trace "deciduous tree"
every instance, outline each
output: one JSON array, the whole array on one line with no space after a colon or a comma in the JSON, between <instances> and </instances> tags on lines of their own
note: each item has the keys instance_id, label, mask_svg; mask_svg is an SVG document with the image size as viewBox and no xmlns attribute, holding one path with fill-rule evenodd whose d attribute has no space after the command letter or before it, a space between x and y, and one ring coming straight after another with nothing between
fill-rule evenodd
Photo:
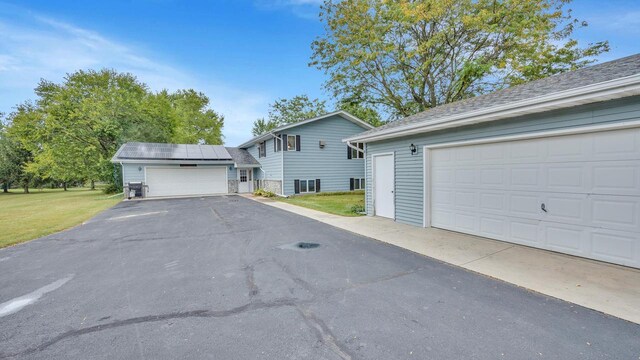
<instances>
[{"instance_id":1,"label":"deciduous tree","mask_svg":"<svg viewBox=\"0 0 640 360\"><path fill-rule=\"evenodd\" d=\"M321 18L325 25L325 34L314 41L311 65L323 70L328 74L327 88L338 98L347 98L361 94L366 96L362 99L375 106L383 106L394 116L407 116L443 104L585 66L593 61L593 57L608 50L608 43L604 41L582 46L572 37L574 29L588 25L574 18L568 8L569 0L348 0L340 1L326 0L321 11Z\"/></svg>"}]
</instances>

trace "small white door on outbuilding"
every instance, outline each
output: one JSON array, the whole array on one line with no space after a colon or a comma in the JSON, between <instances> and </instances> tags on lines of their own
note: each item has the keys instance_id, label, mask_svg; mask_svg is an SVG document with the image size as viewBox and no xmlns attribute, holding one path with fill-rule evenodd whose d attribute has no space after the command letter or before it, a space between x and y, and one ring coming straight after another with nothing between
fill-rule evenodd
<instances>
[{"instance_id":1,"label":"small white door on outbuilding","mask_svg":"<svg viewBox=\"0 0 640 360\"><path fill-rule=\"evenodd\" d=\"M640 128L628 129L450 147L431 149L430 181L431 226L437 227L629 266L640 268Z\"/></svg>"},{"instance_id":2,"label":"small white door on outbuilding","mask_svg":"<svg viewBox=\"0 0 640 360\"><path fill-rule=\"evenodd\" d=\"M147 197L180 196L223 194L228 193L227 171L225 166L209 167L146 167L146 173Z\"/></svg>"},{"instance_id":3,"label":"small white door on outbuilding","mask_svg":"<svg viewBox=\"0 0 640 360\"><path fill-rule=\"evenodd\" d=\"M375 215L378 216L394 219L395 217L395 177L394 154L381 154L379 155L373 155L373 192L374 196L373 201L374 203Z\"/></svg>"}]
</instances>

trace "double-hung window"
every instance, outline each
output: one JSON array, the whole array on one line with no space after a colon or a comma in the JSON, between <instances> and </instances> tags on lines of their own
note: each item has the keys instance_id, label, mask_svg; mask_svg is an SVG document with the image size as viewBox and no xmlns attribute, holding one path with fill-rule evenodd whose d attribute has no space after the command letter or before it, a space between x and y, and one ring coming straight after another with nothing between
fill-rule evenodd
<instances>
[{"instance_id":1,"label":"double-hung window","mask_svg":"<svg viewBox=\"0 0 640 360\"><path fill-rule=\"evenodd\" d=\"M352 145L362 150L357 150L351 147L348 147L348 158L351 159L363 159L364 157L364 143L356 143Z\"/></svg>"},{"instance_id":2,"label":"double-hung window","mask_svg":"<svg viewBox=\"0 0 640 360\"><path fill-rule=\"evenodd\" d=\"M294 135L287 135L287 150L290 151L296 151L296 136Z\"/></svg>"},{"instance_id":3,"label":"double-hung window","mask_svg":"<svg viewBox=\"0 0 640 360\"><path fill-rule=\"evenodd\" d=\"M259 158L266 157L266 142L262 142L258 144L259 156Z\"/></svg>"}]
</instances>

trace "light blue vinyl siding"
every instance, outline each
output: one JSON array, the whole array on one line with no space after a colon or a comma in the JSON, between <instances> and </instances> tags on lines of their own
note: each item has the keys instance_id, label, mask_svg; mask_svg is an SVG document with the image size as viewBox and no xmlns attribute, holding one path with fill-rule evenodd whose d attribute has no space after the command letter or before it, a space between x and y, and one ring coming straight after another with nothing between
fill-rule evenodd
<instances>
[{"instance_id":1,"label":"light blue vinyl siding","mask_svg":"<svg viewBox=\"0 0 640 360\"><path fill-rule=\"evenodd\" d=\"M157 166L166 167L179 167L179 164L155 164L133 163L122 163L123 177L123 183L125 184L131 182L145 182L145 167L159 167ZM236 179L236 169L231 165L198 165L199 167L216 166L223 166L227 168L227 175L229 180ZM233 168L230 170L229 168ZM141 170L137 169L141 168Z\"/></svg>"},{"instance_id":2,"label":"light blue vinyl siding","mask_svg":"<svg viewBox=\"0 0 640 360\"><path fill-rule=\"evenodd\" d=\"M268 139L266 142L266 157L260 158L257 145L249 146L247 150L261 165L262 171L257 169L255 173L256 179L277 180L281 180L282 176L282 156L280 152L273 152L273 143L274 139Z\"/></svg>"},{"instance_id":3,"label":"light blue vinyl siding","mask_svg":"<svg viewBox=\"0 0 640 360\"><path fill-rule=\"evenodd\" d=\"M130 182L144 182L144 164L126 163L122 165L123 177L123 184L126 184ZM137 169L141 168L141 170Z\"/></svg>"},{"instance_id":4,"label":"light blue vinyl siding","mask_svg":"<svg viewBox=\"0 0 640 360\"><path fill-rule=\"evenodd\" d=\"M561 110L488 123L439 131L427 134L382 141L368 143L366 147L367 162L366 166L367 180L367 185L372 184L371 173L371 156L380 153L395 152L395 206L396 221L403 223L419 226L423 226L423 201L424 197L423 166L423 146L433 144L503 136L570 128L591 125L640 119L640 97L629 98L587 105ZM367 214L373 215L373 207L371 195L371 186L367 186L366 196ZM418 147L418 153L412 156L409 149L411 143Z\"/></svg>"},{"instance_id":5,"label":"light blue vinyl siding","mask_svg":"<svg viewBox=\"0 0 640 360\"><path fill-rule=\"evenodd\" d=\"M300 135L300 151L283 151L284 157L284 195L294 195L294 179L321 179L321 192L350 191L350 178L364 178L364 159L347 159L347 146L342 139L364 131L365 129L337 115L282 131L288 135ZM319 146L319 140L325 141L325 146L322 150ZM273 149L273 144L267 148Z\"/></svg>"}]
</instances>

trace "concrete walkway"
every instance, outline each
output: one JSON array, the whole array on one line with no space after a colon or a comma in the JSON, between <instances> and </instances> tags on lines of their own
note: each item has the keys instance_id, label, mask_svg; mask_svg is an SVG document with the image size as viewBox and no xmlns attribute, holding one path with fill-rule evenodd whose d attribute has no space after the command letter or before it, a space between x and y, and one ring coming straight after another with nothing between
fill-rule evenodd
<instances>
[{"instance_id":1,"label":"concrete walkway","mask_svg":"<svg viewBox=\"0 0 640 360\"><path fill-rule=\"evenodd\" d=\"M336 227L384 242L488 276L508 282L528 289L640 324L640 270L600 262L460 233L432 228L425 229L398 223L391 220L377 217L343 217L305 208L275 200L247 195L242 196L268 205L299 214Z\"/></svg>"}]
</instances>

